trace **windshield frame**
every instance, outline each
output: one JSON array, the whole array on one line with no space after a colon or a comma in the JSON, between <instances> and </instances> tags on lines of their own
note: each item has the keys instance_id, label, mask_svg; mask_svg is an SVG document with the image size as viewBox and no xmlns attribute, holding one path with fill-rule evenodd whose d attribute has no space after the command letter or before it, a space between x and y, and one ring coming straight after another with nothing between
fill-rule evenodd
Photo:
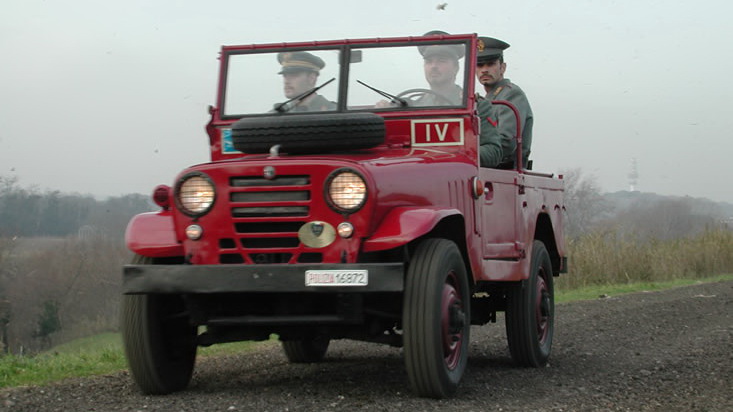
<instances>
[{"instance_id":1,"label":"windshield frame","mask_svg":"<svg viewBox=\"0 0 733 412\"><path fill-rule=\"evenodd\" d=\"M286 43L233 46L223 46L219 58L221 62L217 98L218 113L222 121L255 116L275 116L284 114L279 112L256 113L226 113L227 86L230 63L233 56L245 54L275 54L280 52L317 51L338 51L338 78L336 84L338 88L336 106L336 110L307 112L298 112L297 115L308 115L341 112L373 112L386 115L393 114L405 117L406 112L461 111L467 110L473 98L475 87L475 62L476 34L461 34L459 35L445 35L422 37L381 38L348 40L320 41L301 43ZM349 87L354 85L357 79L351 79L351 61L354 50L365 50L379 48L428 46L437 44L451 44L464 45L465 49L462 65L463 77L459 72L455 82L463 81L463 95L460 105L430 106L425 107L407 106L348 108ZM401 90L384 90L389 93L399 93ZM275 104L285 102L288 98L284 98ZM374 97L380 97L375 92Z\"/></svg>"}]
</instances>

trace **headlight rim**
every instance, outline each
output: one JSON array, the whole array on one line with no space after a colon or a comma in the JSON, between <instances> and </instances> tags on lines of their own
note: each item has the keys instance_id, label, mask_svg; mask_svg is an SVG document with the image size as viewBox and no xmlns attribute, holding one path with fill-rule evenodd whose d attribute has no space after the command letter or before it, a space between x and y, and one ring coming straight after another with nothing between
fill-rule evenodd
<instances>
[{"instance_id":1,"label":"headlight rim","mask_svg":"<svg viewBox=\"0 0 733 412\"><path fill-rule=\"evenodd\" d=\"M181 213L193 218L197 218L205 215L212 210L217 200L217 191L214 182L208 174L198 171L193 171L187 173L180 177L176 183L173 196L176 207ZM205 209L199 212L195 212L188 209L181 203L180 196L181 187L182 187L184 183L194 177L199 177L203 179L211 186L213 194L211 204Z\"/></svg>"},{"instance_id":2,"label":"headlight rim","mask_svg":"<svg viewBox=\"0 0 733 412\"><path fill-rule=\"evenodd\" d=\"M366 203L369 197L369 191L370 193L369 185L363 174L353 168L347 167L343 167L332 171L328 176L325 182L323 190L324 190L324 197L329 207L338 213L347 215L355 213L361 210ZM365 191L361 202L357 205L351 208L344 208L335 203L331 196L331 186L335 178L344 173L353 173L361 179L364 184Z\"/></svg>"}]
</instances>

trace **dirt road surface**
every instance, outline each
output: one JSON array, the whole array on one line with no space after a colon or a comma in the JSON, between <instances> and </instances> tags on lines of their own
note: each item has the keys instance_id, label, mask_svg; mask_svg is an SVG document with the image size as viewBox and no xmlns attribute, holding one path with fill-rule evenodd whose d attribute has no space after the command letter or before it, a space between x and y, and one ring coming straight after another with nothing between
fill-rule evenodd
<instances>
[{"instance_id":1,"label":"dirt road surface","mask_svg":"<svg viewBox=\"0 0 733 412\"><path fill-rule=\"evenodd\" d=\"M325 361L318 364L296 365L288 364L278 345L273 342L250 354L206 359L198 363L190 389L173 395L152 397L140 395L127 372L93 378L75 379L47 386L0 390L0 410L21 411L427 411L733 411L733 281L684 287L661 292L634 294L558 305L555 340L550 365L539 370L512 367L506 344L502 317L498 323L472 328L470 364L457 394L453 399L437 400L417 398L410 391L399 348L347 341L333 342Z\"/></svg>"}]
</instances>

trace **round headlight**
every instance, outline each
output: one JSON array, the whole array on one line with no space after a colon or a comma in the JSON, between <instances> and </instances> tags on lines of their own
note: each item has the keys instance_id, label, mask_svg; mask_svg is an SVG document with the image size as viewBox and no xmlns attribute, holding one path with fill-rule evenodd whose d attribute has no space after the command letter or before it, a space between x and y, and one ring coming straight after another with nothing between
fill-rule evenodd
<instances>
[{"instance_id":1,"label":"round headlight","mask_svg":"<svg viewBox=\"0 0 733 412\"><path fill-rule=\"evenodd\" d=\"M208 176L198 173L185 176L179 183L176 193L176 200L182 212L191 216L200 216L208 212L214 203L215 197L215 189Z\"/></svg>"},{"instance_id":2,"label":"round headlight","mask_svg":"<svg viewBox=\"0 0 733 412\"><path fill-rule=\"evenodd\" d=\"M354 171L348 170L344 170L335 172L330 179L327 191L329 203L341 211L354 212L361 208L366 200L367 194L367 188L364 179Z\"/></svg>"}]
</instances>

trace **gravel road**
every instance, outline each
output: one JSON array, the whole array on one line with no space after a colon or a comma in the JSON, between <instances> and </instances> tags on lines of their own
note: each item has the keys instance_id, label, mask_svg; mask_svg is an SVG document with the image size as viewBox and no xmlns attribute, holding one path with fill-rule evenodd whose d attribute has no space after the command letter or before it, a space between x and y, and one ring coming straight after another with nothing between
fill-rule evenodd
<instances>
[{"instance_id":1,"label":"gravel road","mask_svg":"<svg viewBox=\"0 0 733 412\"><path fill-rule=\"evenodd\" d=\"M204 359L197 364L192 384L187 391L173 395L154 397L139 395L127 372L85 379L75 379L48 386L0 390L0 410L19 411L343 411L366 410L389 411L499 411L527 410L538 411L637 411L648 410L671 411L733 411L733 281L690 286L661 292L634 294L558 305L554 346L549 366L541 369L525 369L512 367L506 344L502 318L498 323L472 329L469 366L457 394L453 399L435 400L416 398L410 392L400 350L379 345L345 341L334 341L323 364L289 365L276 342L266 344L252 354Z\"/></svg>"}]
</instances>

